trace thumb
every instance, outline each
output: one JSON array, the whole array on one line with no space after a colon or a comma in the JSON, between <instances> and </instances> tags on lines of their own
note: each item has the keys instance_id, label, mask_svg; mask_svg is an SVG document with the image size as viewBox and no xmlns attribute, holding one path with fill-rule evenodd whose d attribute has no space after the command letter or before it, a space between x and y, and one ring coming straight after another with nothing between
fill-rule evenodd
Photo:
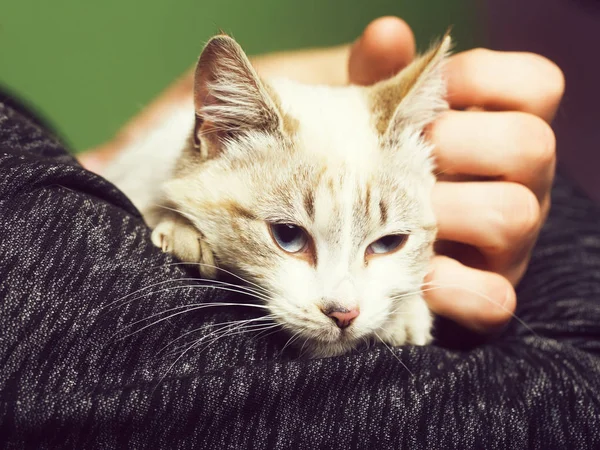
<instances>
[{"instance_id":1,"label":"thumb","mask_svg":"<svg viewBox=\"0 0 600 450\"><path fill-rule=\"evenodd\" d=\"M350 83L362 85L369 85L392 76L411 62L415 54L415 40L411 29L403 20L396 17L389 16L376 19L367 26L359 39L353 44L351 48L348 66Z\"/></svg>"}]
</instances>

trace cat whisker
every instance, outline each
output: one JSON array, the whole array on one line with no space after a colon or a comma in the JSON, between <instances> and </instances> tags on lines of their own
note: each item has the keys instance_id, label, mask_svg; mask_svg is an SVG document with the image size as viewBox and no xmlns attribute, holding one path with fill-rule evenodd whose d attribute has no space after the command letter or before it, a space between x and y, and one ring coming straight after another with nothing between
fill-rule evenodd
<instances>
[{"instance_id":1,"label":"cat whisker","mask_svg":"<svg viewBox=\"0 0 600 450\"><path fill-rule=\"evenodd\" d=\"M250 337L251 340L255 340L259 338L265 338L280 331L281 331L281 325L279 324L274 324L277 325L273 327L268 329L263 330L259 332L255 335ZM265 331L269 331L269 329L273 329L269 333L263 334Z\"/></svg>"},{"instance_id":2,"label":"cat whisker","mask_svg":"<svg viewBox=\"0 0 600 450\"><path fill-rule=\"evenodd\" d=\"M386 342L374 331L373 333L377 338L390 352L406 370L414 377L414 374L398 356Z\"/></svg>"},{"instance_id":3,"label":"cat whisker","mask_svg":"<svg viewBox=\"0 0 600 450\"><path fill-rule=\"evenodd\" d=\"M371 346L372 340L367 337L368 336L364 336L361 338L365 345L365 350L369 350L369 349Z\"/></svg>"},{"instance_id":4,"label":"cat whisker","mask_svg":"<svg viewBox=\"0 0 600 450\"><path fill-rule=\"evenodd\" d=\"M162 204L156 203L151 203L151 206L157 207L163 209L174 212L178 214L184 215L185 214L184 211Z\"/></svg>"},{"instance_id":5,"label":"cat whisker","mask_svg":"<svg viewBox=\"0 0 600 450\"><path fill-rule=\"evenodd\" d=\"M182 352L168 368L165 373L158 381L155 390L159 386L168 374L179 361L190 351L202 343L204 337L198 340L190 345L186 350ZM252 331L254 330L242 330L241 332L239 331L236 333L222 335L213 340L214 341L209 342L207 346L199 352L201 353L205 350L217 340L223 337L229 336L246 332ZM273 327L278 325L268 325L269 327Z\"/></svg>"},{"instance_id":6,"label":"cat whisker","mask_svg":"<svg viewBox=\"0 0 600 450\"><path fill-rule=\"evenodd\" d=\"M461 166L458 164L453 164L455 165L450 165L450 166L443 170L435 170L433 173L433 175L437 178L441 175L445 174L452 171L455 168Z\"/></svg>"},{"instance_id":7,"label":"cat whisker","mask_svg":"<svg viewBox=\"0 0 600 450\"><path fill-rule=\"evenodd\" d=\"M442 288L441 286L436 286L428 288L416 290L416 291L409 292L394 296L390 297L390 299L395 300L396 300L421 294L429 291L436 290ZM425 286L432 282L428 282L430 283L425 283L420 286Z\"/></svg>"},{"instance_id":8,"label":"cat whisker","mask_svg":"<svg viewBox=\"0 0 600 450\"><path fill-rule=\"evenodd\" d=\"M267 308L261 305L237 303L206 303L204 304L199 304L183 305L165 310L127 325L112 336L113 338L123 331L136 325L162 315L169 312L184 309L183 311L180 311L155 321L126 335L119 338L116 340L122 340L161 322L186 313L199 310L210 307L223 306L234 306L255 307L263 309Z\"/></svg>"},{"instance_id":9,"label":"cat whisker","mask_svg":"<svg viewBox=\"0 0 600 450\"><path fill-rule=\"evenodd\" d=\"M242 281L247 284L251 285L268 295L271 295L272 293L263 287L244 278L230 271L217 266L205 263L195 262L179 262L175 263L169 263L161 265L155 266L150 267L150 269L154 269L173 266L184 265L196 265L209 267L217 270L227 274L236 278ZM198 278L198 280L207 281L214 281L216 282L221 280L212 280L208 279Z\"/></svg>"},{"instance_id":10,"label":"cat whisker","mask_svg":"<svg viewBox=\"0 0 600 450\"><path fill-rule=\"evenodd\" d=\"M209 129L198 132L198 135L202 137L207 136L213 133L220 132L225 132L234 131L235 127L226 126L220 125L222 126L216 127L214 126ZM243 87L239 86L241 87L237 89L243 90Z\"/></svg>"},{"instance_id":11,"label":"cat whisker","mask_svg":"<svg viewBox=\"0 0 600 450\"><path fill-rule=\"evenodd\" d=\"M200 354L207 350L208 348L216 342L222 339L234 336L251 332L257 332L259 333L279 327L279 324L255 324L253 325L233 328L215 337L211 340L205 343L204 347L200 350L198 354ZM194 347L202 343L202 342L194 344Z\"/></svg>"},{"instance_id":12,"label":"cat whisker","mask_svg":"<svg viewBox=\"0 0 600 450\"><path fill-rule=\"evenodd\" d=\"M264 294L248 288L233 284L229 283L221 282L213 282L215 283L205 284L207 283L202 284L198 283L198 284L179 286L170 287L159 291L154 291L149 294L153 294L170 290L183 289L197 289L201 288L221 290L231 292L243 294L247 295L254 298L267 302L271 299Z\"/></svg>"},{"instance_id":13,"label":"cat whisker","mask_svg":"<svg viewBox=\"0 0 600 450\"><path fill-rule=\"evenodd\" d=\"M394 317L402 316L405 317L415 316L415 313L408 311L401 311L401 307L399 307L395 309L388 312L385 316L385 321L390 320Z\"/></svg>"},{"instance_id":14,"label":"cat whisker","mask_svg":"<svg viewBox=\"0 0 600 450\"><path fill-rule=\"evenodd\" d=\"M245 290L249 292L251 292L264 298L269 298L272 294L270 293L266 290L257 290L253 288L247 286L226 282L219 280L205 280L205 282L214 283L218 284L219 285L227 286L235 288L240 288Z\"/></svg>"},{"instance_id":15,"label":"cat whisker","mask_svg":"<svg viewBox=\"0 0 600 450\"><path fill-rule=\"evenodd\" d=\"M429 285L434 286L426 290L431 290L449 288L463 290L474 294L486 300L495 305L501 309L505 312L509 313L511 317L518 321L519 323L535 336L539 337L538 333L535 332L525 321L515 314L498 302L492 298L482 293L464 286L456 284L442 284L431 282L422 284L425 285Z\"/></svg>"},{"instance_id":16,"label":"cat whisker","mask_svg":"<svg viewBox=\"0 0 600 450\"><path fill-rule=\"evenodd\" d=\"M271 319L270 315L266 316L262 316L257 318L236 320L222 323L214 324L206 324L202 326L189 331L176 338L161 348L156 354L161 354L163 351L177 342L183 339L191 334L198 332L203 329L208 328L220 326L219 330L214 331L218 331L233 325L244 324L258 321Z\"/></svg>"},{"instance_id":17,"label":"cat whisker","mask_svg":"<svg viewBox=\"0 0 600 450\"><path fill-rule=\"evenodd\" d=\"M393 296L389 297L394 300L395 300L413 296L421 294L424 292L428 291L430 289L424 289L420 288L418 289L413 291L407 292ZM422 283L421 287L424 286Z\"/></svg>"},{"instance_id":18,"label":"cat whisker","mask_svg":"<svg viewBox=\"0 0 600 450\"><path fill-rule=\"evenodd\" d=\"M246 283L255 287L266 294L271 295L272 293L260 285L250 281L230 271L217 266L205 263L196 262L190 264L204 266L208 267L213 268L234 277Z\"/></svg>"},{"instance_id":19,"label":"cat whisker","mask_svg":"<svg viewBox=\"0 0 600 450\"><path fill-rule=\"evenodd\" d=\"M291 345L300 337L302 330L300 330L293 334L288 340L279 353L281 355L283 354L286 348L290 345Z\"/></svg>"},{"instance_id":20,"label":"cat whisker","mask_svg":"<svg viewBox=\"0 0 600 450\"><path fill-rule=\"evenodd\" d=\"M247 295L262 301L268 302L270 299L261 295L260 296L251 291L247 291L242 289L238 289L238 285L233 285L237 288L231 288L224 286L195 284L193 285L175 286L157 290L133 298L121 303L121 304L114 308L126 306L125 305L145 297L163 292L169 292L181 289L200 289L202 288L219 290ZM254 305L258 307L262 307L266 309L267 307L263 305ZM112 311L114 309L108 310L108 312Z\"/></svg>"},{"instance_id":21,"label":"cat whisker","mask_svg":"<svg viewBox=\"0 0 600 450\"><path fill-rule=\"evenodd\" d=\"M262 331L267 325L269 330L274 324L270 323L250 323L255 321L254 319L250 319L231 323L211 332L206 335L194 340L194 344L196 345L209 339L213 339L220 338L237 334L242 334L236 332ZM178 354L182 347L188 347L184 344L177 347L164 355L166 357ZM265 320L266 318L261 317L260 320ZM208 345L209 345L215 341L210 341Z\"/></svg>"},{"instance_id":22,"label":"cat whisker","mask_svg":"<svg viewBox=\"0 0 600 450\"><path fill-rule=\"evenodd\" d=\"M304 353L304 348L309 340L311 338L307 337L306 337L303 343L301 349L300 347L299 357L297 358L301 359L303 357ZM309 349L305 350L308 351L308 350Z\"/></svg>"},{"instance_id":23,"label":"cat whisker","mask_svg":"<svg viewBox=\"0 0 600 450\"><path fill-rule=\"evenodd\" d=\"M179 282L198 281L198 278L182 278L178 279L173 279L165 280L158 282L152 284L141 288L107 304L101 307L100 310L108 308L118 303L139 293L153 288L159 286L169 283Z\"/></svg>"},{"instance_id":24,"label":"cat whisker","mask_svg":"<svg viewBox=\"0 0 600 450\"><path fill-rule=\"evenodd\" d=\"M270 325L274 324L272 315L268 315L266 316L262 316L257 318L240 320L241 321L233 321L228 325L215 330L207 335L207 338L214 334L234 329L246 328L250 329L252 327L261 327L265 325ZM215 324L215 326L222 325L220 324ZM268 323L261 323L266 322Z\"/></svg>"},{"instance_id":25,"label":"cat whisker","mask_svg":"<svg viewBox=\"0 0 600 450\"><path fill-rule=\"evenodd\" d=\"M437 289L439 288L430 288L426 289L421 289L416 291L410 292L405 293L397 296L390 297L390 299L395 300L399 300L403 298L410 297L421 294L428 291ZM399 311L406 305L400 304L397 308L392 310L387 313L387 317L401 313L408 315L414 315L409 311Z\"/></svg>"},{"instance_id":26,"label":"cat whisker","mask_svg":"<svg viewBox=\"0 0 600 450\"><path fill-rule=\"evenodd\" d=\"M198 346L208 339L212 337L213 339L206 343L205 347L198 353L200 354L217 341L223 338L246 333L253 331L262 331L276 327L276 324L253 324L245 326L243 325L235 327L230 327L226 330L221 330L202 337L192 343L180 354L169 368L165 374L165 376L186 353ZM178 352L171 352L164 356L173 356ZM217 337L213 336L218 333L220 333Z\"/></svg>"}]
</instances>

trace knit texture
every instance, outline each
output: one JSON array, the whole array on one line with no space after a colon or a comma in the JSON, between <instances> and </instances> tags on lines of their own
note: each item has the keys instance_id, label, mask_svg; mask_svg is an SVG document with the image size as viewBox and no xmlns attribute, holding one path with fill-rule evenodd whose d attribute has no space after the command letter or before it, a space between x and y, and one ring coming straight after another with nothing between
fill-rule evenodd
<instances>
[{"instance_id":1,"label":"knit texture","mask_svg":"<svg viewBox=\"0 0 600 450\"><path fill-rule=\"evenodd\" d=\"M212 449L279 448L449 449L600 448L600 211L560 175L553 190L553 207L535 250L527 274L518 287L518 316L527 326L515 319L499 334L485 341L441 319L435 328L438 340L433 346L389 348L378 344L341 357L311 360L302 356L302 345L285 347L289 337L260 318L262 310L251 306L255 300L196 279L195 272L151 245L149 230L129 200L106 180L81 168L59 142L38 125L6 105L0 106L0 439L7 448L207 448ZM243 333L238 321L250 319L256 330ZM218 303L239 303L243 306L225 306Z\"/></svg>"}]
</instances>

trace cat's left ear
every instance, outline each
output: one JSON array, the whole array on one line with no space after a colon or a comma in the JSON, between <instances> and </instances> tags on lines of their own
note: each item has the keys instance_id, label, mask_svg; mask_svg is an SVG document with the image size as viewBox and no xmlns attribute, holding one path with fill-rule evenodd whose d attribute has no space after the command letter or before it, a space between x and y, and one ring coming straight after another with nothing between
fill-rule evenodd
<instances>
[{"instance_id":1,"label":"cat's left ear","mask_svg":"<svg viewBox=\"0 0 600 450\"><path fill-rule=\"evenodd\" d=\"M275 103L244 52L234 39L226 35L217 35L207 43L197 63L194 79L194 102L196 117L194 136L195 144L200 145L201 138L209 144L204 150L207 157L212 157L219 153L225 140L234 136L238 133L256 130L272 133L281 128L282 120Z\"/></svg>"},{"instance_id":2,"label":"cat's left ear","mask_svg":"<svg viewBox=\"0 0 600 450\"><path fill-rule=\"evenodd\" d=\"M449 53L451 45L451 37L447 32L440 42L392 78L380 82L368 88L368 95L374 117L377 130L381 136L393 137L403 130L409 127L416 131L420 131L431 122L442 112L449 107L445 99L446 85L443 76L443 67Z\"/></svg>"}]
</instances>

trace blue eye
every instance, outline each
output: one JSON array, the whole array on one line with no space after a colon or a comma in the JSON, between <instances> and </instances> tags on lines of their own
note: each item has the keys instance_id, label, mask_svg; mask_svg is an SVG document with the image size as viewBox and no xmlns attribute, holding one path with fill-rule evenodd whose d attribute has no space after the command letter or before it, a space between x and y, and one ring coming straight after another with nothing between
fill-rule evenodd
<instances>
[{"instance_id":1,"label":"blue eye","mask_svg":"<svg viewBox=\"0 0 600 450\"><path fill-rule=\"evenodd\" d=\"M272 236L279 247L289 253L298 253L305 249L308 243L309 238L305 230L298 226L291 224L279 224L274 223L269 224Z\"/></svg>"},{"instance_id":2,"label":"blue eye","mask_svg":"<svg viewBox=\"0 0 600 450\"><path fill-rule=\"evenodd\" d=\"M370 244L367 249L367 254L386 254L391 253L400 248L404 245L408 238L408 235L404 234L397 234L395 235L388 235L381 238Z\"/></svg>"}]
</instances>

